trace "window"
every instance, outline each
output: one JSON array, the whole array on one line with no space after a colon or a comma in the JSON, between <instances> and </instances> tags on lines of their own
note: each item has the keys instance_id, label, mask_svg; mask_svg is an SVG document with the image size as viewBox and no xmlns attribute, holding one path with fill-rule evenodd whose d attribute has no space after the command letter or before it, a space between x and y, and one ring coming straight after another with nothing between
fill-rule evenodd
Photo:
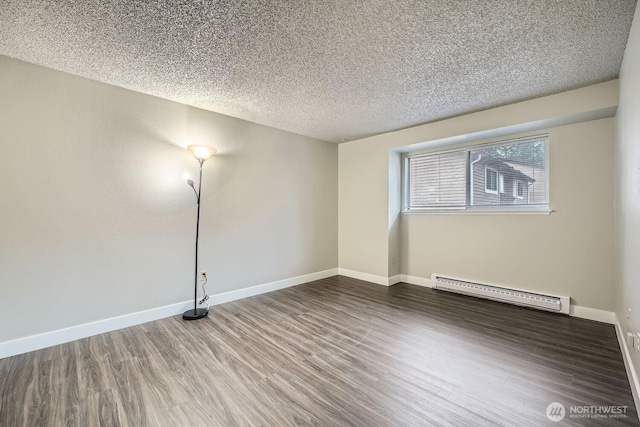
<instances>
[{"instance_id":1,"label":"window","mask_svg":"<svg viewBox=\"0 0 640 427\"><path fill-rule=\"evenodd\" d=\"M548 135L525 138L444 151L436 151L406 154L404 158L404 211L412 211L442 209L513 209L548 210Z\"/></svg>"},{"instance_id":2,"label":"window","mask_svg":"<svg viewBox=\"0 0 640 427\"><path fill-rule=\"evenodd\" d=\"M523 199L524 197L524 182L519 180L515 180L514 191L514 198Z\"/></svg>"},{"instance_id":3,"label":"window","mask_svg":"<svg viewBox=\"0 0 640 427\"><path fill-rule=\"evenodd\" d=\"M496 194L498 193L498 172L495 170L485 166L485 193Z\"/></svg>"}]
</instances>

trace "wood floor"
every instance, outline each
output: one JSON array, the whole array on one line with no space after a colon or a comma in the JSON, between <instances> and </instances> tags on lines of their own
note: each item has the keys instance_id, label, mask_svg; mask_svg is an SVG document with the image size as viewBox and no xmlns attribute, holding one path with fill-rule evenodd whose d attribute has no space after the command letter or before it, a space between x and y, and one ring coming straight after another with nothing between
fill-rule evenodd
<instances>
[{"instance_id":1,"label":"wood floor","mask_svg":"<svg viewBox=\"0 0 640 427\"><path fill-rule=\"evenodd\" d=\"M278 426L301 425L340 426L449 426L639 425L613 326L401 284L389 288L339 276L211 308L208 319L186 323L178 316L0 360L0 426ZM568 417L570 405L628 405L627 419L577 419ZM550 402L562 402L568 414L561 424L549 421L545 411Z\"/></svg>"}]
</instances>

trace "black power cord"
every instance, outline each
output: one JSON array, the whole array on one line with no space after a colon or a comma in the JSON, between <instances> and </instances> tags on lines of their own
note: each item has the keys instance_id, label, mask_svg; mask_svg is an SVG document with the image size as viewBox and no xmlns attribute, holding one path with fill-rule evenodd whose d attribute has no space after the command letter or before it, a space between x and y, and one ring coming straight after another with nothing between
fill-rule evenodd
<instances>
[{"instance_id":1,"label":"black power cord","mask_svg":"<svg viewBox=\"0 0 640 427\"><path fill-rule=\"evenodd\" d=\"M201 305L207 301L208 301L209 297L206 292L205 287L206 284L208 280L205 275L205 279L202 285L202 292L204 296L198 303L200 305ZM207 305L207 310L209 307L207 303Z\"/></svg>"}]
</instances>

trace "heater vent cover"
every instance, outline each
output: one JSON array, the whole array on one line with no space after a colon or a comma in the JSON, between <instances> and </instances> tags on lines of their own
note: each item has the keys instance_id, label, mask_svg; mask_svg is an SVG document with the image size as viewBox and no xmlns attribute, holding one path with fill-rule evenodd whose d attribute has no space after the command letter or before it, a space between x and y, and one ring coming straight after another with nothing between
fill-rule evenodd
<instances>
[{"instance_id":1,"label":"heater vent cover","mask_svg":"<svg viewBox=\"0 0 640 427\"><path fill-rule=\"evenodd\" d=\"M570 297L548 295L474 282L433 274L432 279L436 289L493 300L550 311L569 314L570 306Z\"/></svg>"}]
</instances>

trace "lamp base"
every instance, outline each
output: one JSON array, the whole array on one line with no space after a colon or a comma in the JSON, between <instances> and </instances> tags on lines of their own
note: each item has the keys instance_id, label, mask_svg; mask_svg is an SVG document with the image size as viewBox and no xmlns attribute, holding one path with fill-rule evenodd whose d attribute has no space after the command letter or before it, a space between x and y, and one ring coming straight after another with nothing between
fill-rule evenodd
<instances>
[{"instance_id":1,"label":"lamp base","mask_svg":"<svg viewBox=\"0 0 640 427\"><path fill-rule=\"evenodd\" d=\"M183 319L186 320L196 320L207 317L209 310L205 308L199 308L194 310L195 309L187 310L187 311L183 313Z\"/></svg>"}]
</instances>

